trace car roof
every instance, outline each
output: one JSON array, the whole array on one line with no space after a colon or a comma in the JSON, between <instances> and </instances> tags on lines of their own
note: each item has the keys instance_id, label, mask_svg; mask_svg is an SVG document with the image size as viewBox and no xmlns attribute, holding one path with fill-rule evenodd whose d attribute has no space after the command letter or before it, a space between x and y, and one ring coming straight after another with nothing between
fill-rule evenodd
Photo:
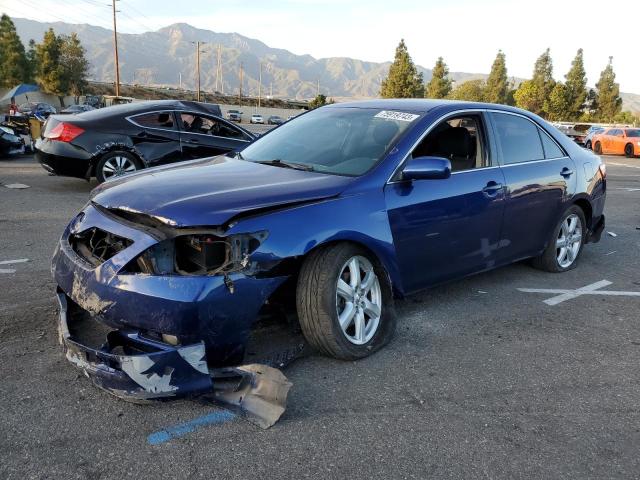
<instances>
[{"instance_id":1,"label":"car roof","mask_svg":"<svg viewBox=\"0 0 640 480\"><path fill-rule=\"evenodd\" d=\"M401 110L424 113L440 107L447 107L452 110L456 108L482 108L515 112L521 113L525 111L506 105L453 100L435 99L376 99L372 100L337 103L328 105L322 108L363 108L380 109Z\"/></svg>"},{"instance_id":2,"label":"car roof","mask_svg":"<svg viewBox=\"0 0 640 480\"><path fill-rule=\"evenodd\" d=\"M105 108L90 111L83 114L83 119L89 120L99 118L105 115L127 116L148 111L169 109L174 110L185 110L216 115L220 106L217 104L209 104L200 102L176 100L150 100L148 101L135 102L110 106Z\"/></svg>"}]
</instances>

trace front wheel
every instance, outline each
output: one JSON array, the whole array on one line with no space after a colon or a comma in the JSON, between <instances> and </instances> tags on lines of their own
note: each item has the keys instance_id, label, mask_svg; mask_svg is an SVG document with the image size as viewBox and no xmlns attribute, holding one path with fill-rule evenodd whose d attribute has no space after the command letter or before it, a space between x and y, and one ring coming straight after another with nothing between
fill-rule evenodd
<instances>
[{"instance_id":1,"label":"front wheel","mask_svg":"<svg viewBox=\"0 0 640 480\"><path fill-rule=\"evenodd\" d=\"M634 157L634 148L632 144L627 144L625 147L624 151L625 155L627 158L631 158Z\"/></svg>"},{"instance_id":2,"label":"front wheel","mask_svg":"<svg viewBox=\"0 0 640 480\"><path fill-rule=\"evenodd\" d=\"M567 210L563 215L559 223L554 230L551 235L548 246L540 256L533 259L533 266L539 269L550 272L563 272L575 268L578 258L582 251L586 234L586 223L583 211L580 207L574 205Z\"/></svg>"},{"instance_id":3,"label":"front wheel","mask_svg":"<svg viewBox=\"0 0 640 480\"><path fill-rule=\"evenodd\" d=\"M595 143L594 151L596 154L601 155L602 153L602 149L600 141Z\"/></svg>"},{"instance_id":4,"label":"front wheel","mask_svg":"<svg viewBox=\"0 0 640 480\"><path fill-rule=\"evenodd\" d=\"M95 175L99 183L114 177L132 173L142 168L141 164L138 159L128 152L120 151L114 151L106 154L100 159L96 166L96 171Z\"/></svg>"},{"instance_id":5,"label":"front wheel","mask_svg":"<svg viewBox=\"0 0 640 480\"><path fill-rule=\"evenodd\" d=\"M592 144L590 140L588 140L585 144L585 148L589 149L590 151L592 148Z\"/></svg>"},{"instance_id":6,"label":"front wheel","mask_svg":"<svg viewBox=\"0 0 640 480\"><path fill-rule=\"evenodd\" d=\"M297 289L297 310L302 331L309 344L324 354L338 359L353 360L366 357L387 343L393 335L395 328L395 315L392 292L386 273L377 260L357 246L347 243L342 243L320 249L309 256L304 263L300 272Z\"/></svg>"}]
</instances>

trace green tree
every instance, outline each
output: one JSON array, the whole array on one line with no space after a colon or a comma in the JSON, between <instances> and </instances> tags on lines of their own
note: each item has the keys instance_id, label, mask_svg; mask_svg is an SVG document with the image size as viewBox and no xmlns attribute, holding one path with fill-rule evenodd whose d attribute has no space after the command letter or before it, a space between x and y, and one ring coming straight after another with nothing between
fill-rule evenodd
<instances>
[{"instance_id":1,"label":"green tree","mask_svg":"<svg viewBox=\"0 0 640 480\"><path fill-rule=\"evenodd\" d=\"M35 82L36 74L37 70L36 47L36 43L34 39L30 39L29 43L29 47L26 53L26 56L28 68L28 79L29 83Z\"/></svg>"},{"instance_id":2,"label":"green tree","mask_svg":"<svg viewBox=\"0 0 640 480\"><path fill-rule=\"evenodd\" d=\"M537 113L538 112L542 112L543 103L540 103L540 95L538 87L532 80L527 80L522 82L518 88L514 93L514 100L517 107Z\"/></svg>"},{"instance_id":3,"label":"green tree","mask_svg":"<svg viewBox=\"0 0 640 480\"><path fill-rule=\"evenodd\" d=\"M432 77L425 87L425 97L427 98L442 99L447 97L451 91L452 87L452 83L449 77L449 71L447 66L442 57L438 57L432 73Z\"/></svg>"},{"instance_id":4,"label":"green tree","mask_svg":"<svg viewBox=\"0 0 640 480\"><path fill-rule=\"evenodd\" d=\"M61 40L55 33L51 27L44 35L43 41L36 46L36 54L35 54L37 66L36 75L36 81L44 92L51 94L58 95L61 100L61 104L63 104L63 97L66 93L66 89L63 66L61 62Z\"/></svg>"},{"instance_id":5,"label":"green tree","mask_svg":"<svg viewBox=\"0 0 640 480\"><path fill-rule=\"evenodd\" d=\"M536 60L533 73L532 79L521 83L514 95L514 99L517 106L528 110L544 117L548 116L548 112L545 111L545 102L548 106L548 100L555 86L555 82L553 78L553 67L549 48Z\"/></svg>"},{"instance_id":6,"label":"green tree","mask_svg":"<svg viewBox=\"0 0 640 480\"><path fill-rule=\"evenodd\" d=\"M309 109L311 109L312 110L328 104L332 104L335 102L331 99L327 99L327 97L323 94L319 94L310 102L309 103Z\"/></svg>"},{"instance_id":7,"label":"green tree","mask_svg":"<svg viewBox=\"0 0 640 480\"><path fill-rule=\"evenodd\" d=\"M583 50L579 49L571 65L569 72L565 75L566 83L565 83L568 107L568 113L566 120L578 120L582 114L587 96L587 91L586 87L587 81L583 57Z\"/></svg>"},{"instance_id":8,"label":"green tree","mask_svg":"<svg viewBox=\"0 0 640 480\"><path fill-rule=\"evenodd\" d=\"M601 73L600 78L596 86L598 94L598 102L596 114L599 120L606 122L612 122L617 114L621 112L622 100L619 95L619 84L615 82L615 74L612 65L612 57L609 57L609 63Z\"/></svg>"},{"instance_id":9,"label":"green tree","mask_svg":"<svg viewBox=\"0 0 640 480\"><path fill-rule=\"evenodd\" d=\"M0 19L0 87L11 88L22 82L29 82L29 69L25 49L16 31L15 26L10 17L3 13Z\"/></svg>"},{"instance_id":10,"label":"green tree","mask_svg":"<svg viewBox=\"0 0 640 480\"><path fill-rule=\"evenodd\" d=\"M555 84L555 85L548 98L545 100L544 109L549 120L555 121L568 120L571 114L571 107L567 88L563 83L559 82Z\"/></svg>"},{"instance_id":11,"label":"green tree","mask_svg":"<svg viewBox=\"0 0 640 480\"><path fill-rule=\"evenodd\" d=\"M422 73L419 73L408 52L403 38L396 49L394 61L390 66L388 75L386 79L382 81L380 95L384 98L415 98L423 96L424 89Z\"/></svg>"},{"instance_id":12,"label":"green tree","mask_svg":"<svg viewBox=\"0 0 640 480\"><path fill-rule=\"evenodd\" d=\"M455 100L459 100L481 102L485 99L485 85L484 80L478 79L476 80L470 80L457 85L451 92L448 97Z\"/></svg>"},{"instance_id":13,"label":"green tree","mask_svg":"<svg viewBox=\"0 0 640 480\"><path fill-rule=\"evenodd\" d=\"M502 104L507 104L509 100L509 88L510 88L507 76L507 72L505 55L500 49L493 63L486 85L484 96L486 102Z\"/></svg>"},{"instance_id":14,"label":"green tree","mask_svg":"<svg viewBox=\"0 0 640 480\"><path fill-rule=\"evenodd\" d=\"M85 50L75 32L68 36L64 36L60 37L60 60L63 68L64 86L67 93L76 97L76 104L79 97L84 91L87 85L87 76L89 64L85 57Z\"/></svg>"}]
</instances>

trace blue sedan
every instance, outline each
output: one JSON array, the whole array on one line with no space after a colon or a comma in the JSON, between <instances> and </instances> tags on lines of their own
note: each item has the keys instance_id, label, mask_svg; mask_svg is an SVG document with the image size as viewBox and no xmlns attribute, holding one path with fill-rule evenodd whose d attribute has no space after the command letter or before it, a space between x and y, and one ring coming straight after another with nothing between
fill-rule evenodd
<instances>
[{"instance_id":1,"label":"blue sedan","mask_svg":"<svg viewBox=\"0 0 640 480\"><path fill-rule=\"evenodd\" d=\"M104 388L124 396L147 398L188 393L208 388L209 368L242 363L251 328L263 306L281 302L295 308L303 334L311 345L326 355L351 360L369 355L390 341L395 327L394 300L422 289L529 258L535 268L558 273L574 268L586 243L598 241L604 227L606 171L599 157L581 148L537 116L515 108L489 104L424 100L378 100L330 105L309 112L278 127L237 153L151 169L112 180L96 188L89 203L64 231L54 254L53 271L61 307L60 327L68 358ZM95 322L95 328L108 328L107 341L89 345L75 333L80 319Z\"/></svg>"}]
</instances>

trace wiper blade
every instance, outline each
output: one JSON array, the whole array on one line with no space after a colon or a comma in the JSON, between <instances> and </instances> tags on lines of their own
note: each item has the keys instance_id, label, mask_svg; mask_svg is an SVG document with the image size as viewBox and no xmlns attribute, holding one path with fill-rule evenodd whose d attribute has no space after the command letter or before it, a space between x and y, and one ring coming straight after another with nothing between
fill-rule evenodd
<instances>
[{"instance_id":1,"label":"wiper blade","mask_svg":"<svg viewBox=\"0 0 640 480\"><path fill-rule=\"evenodd\" d=\"M270 160L260 160L255 162L257 163L264 164L286 168L289 168L306 171L314 171L314 167L310 165L292 162L285 162L280 159L274 159Z\"/></svg>"}]
</instances>

